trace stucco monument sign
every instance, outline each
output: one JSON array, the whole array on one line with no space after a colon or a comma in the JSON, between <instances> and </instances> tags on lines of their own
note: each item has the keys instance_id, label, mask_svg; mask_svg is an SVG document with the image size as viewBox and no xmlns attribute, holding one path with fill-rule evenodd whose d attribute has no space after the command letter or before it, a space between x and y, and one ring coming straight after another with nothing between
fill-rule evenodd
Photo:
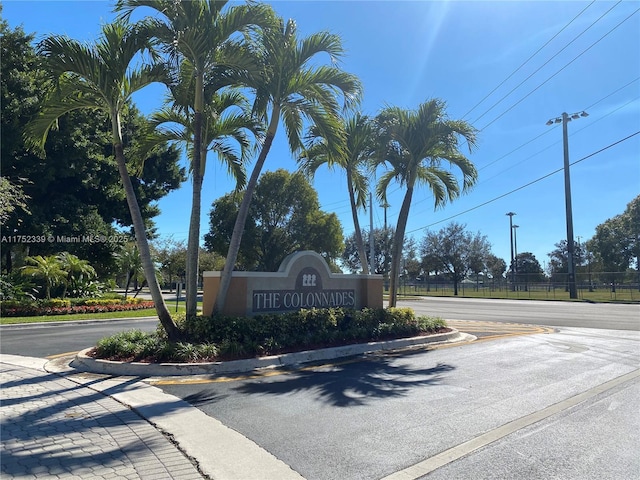
<instances>
[{"instance_id":1,"label":"stucco monument sign","mask_svg":"<svg viewBox=\"0 0 640 480\"><path fill-rule=\"evenodd\" d=\"M323 257L312 251L301 251L290 255L284 259L277 272L252 272L234 271L223 314L241 316L275 312L282 312L302 309L340 307L355 309L361 309L365 307L382 308L382 275L349 275L332 273ZM208 316L212 313L221 278L221 271L204 272L203 314Z\"/></svg>"}]
</instances>

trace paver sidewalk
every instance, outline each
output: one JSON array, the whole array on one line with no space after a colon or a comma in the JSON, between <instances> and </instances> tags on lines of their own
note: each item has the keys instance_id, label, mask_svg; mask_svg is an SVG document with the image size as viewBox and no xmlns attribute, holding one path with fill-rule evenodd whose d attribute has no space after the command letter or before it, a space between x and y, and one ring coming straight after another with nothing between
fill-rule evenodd
<instances>
[{"instance_id":1,"label":"paver sidewalk","mask_svg":"<svg viewBox=\"0 0 640 480\"><path fill-rule=\"evenodd\" d=\"M47 373L36 360L30 366L0 362L0 415L1 475L2 479L55 478L91 480L89 479L178 479L187 480L203 478L191 461L166 437L138 414L111 397L59 375Z\"/></svg>"}]
</instances>

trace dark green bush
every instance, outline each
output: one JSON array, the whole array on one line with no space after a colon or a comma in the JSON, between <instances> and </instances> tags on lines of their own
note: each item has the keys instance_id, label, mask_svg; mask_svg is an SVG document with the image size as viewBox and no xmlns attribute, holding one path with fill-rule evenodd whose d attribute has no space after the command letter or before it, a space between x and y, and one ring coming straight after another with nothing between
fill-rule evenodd
<instances>
[{"instance_id":1,"label":"dark green bush","mask_svg":"<svg viewBox=\"0 0 640 480\"><path fill-rule=\"evenodd\" d=\"M253 317L236 317L216 315L209 317L199 316L187 319L181 314L174 318L184 336L183 342L169 343L161 326L152 334L135 331L125 332L100 340L96 348L96 357L116 359L192 362L222 360L277 354L284 352L411 336L437 331L447 326L442 319L423 316L415 318L413 310L405 308L349 310L340 308L303 310L279 314L266 314Z\"/></svg>"},{"instance_id":2,"label":"dark green bush","mask_svg":"<svg viewBox=\"0 0 640 480\"><path fill-rule=\"evenodd\" d=\"M207 342L219 345L221 355L231 357L246 355L268 355L307 347L336 345L361 341L368 341L417 335L428 332L433 332L446 326L443 321L426 317L415 318L414 311L408 308L366 309L359 311L336 308L303 310L278 314L265 314L252 317L232 317L217 315L210 317L196 317L185 320L181 325L186 337L193 342Z\"/></svg>"}]
</instances>

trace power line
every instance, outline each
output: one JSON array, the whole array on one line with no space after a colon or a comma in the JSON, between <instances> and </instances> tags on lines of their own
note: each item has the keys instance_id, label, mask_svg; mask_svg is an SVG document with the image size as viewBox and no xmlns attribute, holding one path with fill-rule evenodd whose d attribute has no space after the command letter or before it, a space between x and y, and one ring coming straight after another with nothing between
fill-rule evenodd
<instances>
[{"instance_id":1,"label":"power line","mask_svg":"<svg viewBox=\"0 0 640 480\"><path fill-rule=\"evenodd\" d=\"M520 70L542 50L567 28L589 8L596 2L594 0L581 11L561 29L517 68L497 86L467 112L464 114L463 119L473 111ZM501 99L488 110L483 113L476 121L478 120L510 94L513 90ZM573 40L562 49L567 47L581 35L587 30L585 30ZM562 50L560 51L539 68L541 68L552 59L559 54ZM516 89L529 78L532 76L530 76L516 87ZM596 22L592 23L587 29L594 25L601 17ZM534 72L535 74L539 69Z\"/></svg>"},{"instance_id":2,"label":"power line","mask_svg":"<svg viewBox=\"0 0 640 480\"><path fill-rule=\"evenodd\" d=\"M553 132L553 129L545 129L544 132L523 143L517 147L499 157L487 164L482 166L479 170L482 170L509 156L543 136ZM640 80L640 76L635 78L601 98L583 110L589 110L596 105ZM637 97L609 112L579 129L572 133L576 134L613 114L633 102L637 100ZM544 152L560 142L559 141L510 166L506 169L487 179L483 179L483 183L496 177L532 158ZM333 208L332 212L340 216L341 212L350 213L350 209L346 210L348 201L344 200L340 200L322 205L322 208L326 209L337 204L343 207L339 209ZM413 203L414 206L433 198L431 195ZM390 193L393 194L401 189L399 185ZM377 218L377 224L381 223L379 218ZM393 214L387 216L393 217Z\"/></svg>"},{"instance_id":3,"label":"power line","mask_svg":"<svg viewBox=\"0 0 640 480\"><path fill-rule=\"evenodd\" d=\"M552 144L522 160L509 166L509 167L503 170L489 178L482 181L482 183L493 179L513 168L535 157L548 150L554 146L562 142L560 139ZM615 109L611 111L599 118L591 122L585 126L579 129L574 131L572 135L574 135L586 129L591 127L598 122L604 119L630 104L638 100L638 98L634 98ZM547 131L553 131L553 128Z\"/></svg>"},{"instance_id":4,"label":"power line","mask_svg":"<svg viewBox=\"0 0 640 480\"><path fill-rule=\"evenodd\" d=\"M485 129L503 116L518 105L536 91L560 73L606 37L628 20L640 10L640 8L638 8L623 20L602 36L570 61L543 82L537 86L523 97L490 122L480 129L481 131Z\"/></svg>"},{"instance_id":5,"label":"power line","mask_svg":"<svg viewBox=\"0 0 640 480\"><path fill-rule=\"evenodd\" d=\"M510 155L543 136L553 132L553 129L545 129L542 134L540 134L524 143L507 153L485 165L478 170L482 170L494 164ZM596 123L608 117L633 102L638 100L638 98L634 98L615 109L592 121L585 126L573 132L573 134L579 133L583 130L592 126ZM499 172L488 179L483 179L482 183L483 183L496 177L532 158L544 152L555 145L561 142L558 141L541 150ZM616 89L598 100L584 110L587 110L629 86L640 79L638 76L637 78ZM412 204L416 205L433 198L431 195Z\"/></svg>"},{"instance_id":6,"label":"power line","mask_svg":"<svg viewBox=\"0 0 640 480\"><path fill-rule=\"evenodd\" d=\"M549 177L562 171L565 168L559 168L545 175L501 195L469 209L428 225L411 230L406 232L407 234L433 226L447 221L465 214L494 202L541 181ZM625 137L582 158L571 163L570 166L577 164L602 152L627 140L628 140L636 135L640 134L640 130Z\"/></svg>"},{"instance_id":7,"label":"power line","mask_svg":"<svg viewBox=\"0 0 640 480\"><path fill-rule=\"evenodd\" d=\"M585 111L588 110L592 109L594 106L622 90L638 80L640 80L640 76L638 77L621 87L617 89L613 92L602 98L584 109Z\"/></svg>"}]
</instances>

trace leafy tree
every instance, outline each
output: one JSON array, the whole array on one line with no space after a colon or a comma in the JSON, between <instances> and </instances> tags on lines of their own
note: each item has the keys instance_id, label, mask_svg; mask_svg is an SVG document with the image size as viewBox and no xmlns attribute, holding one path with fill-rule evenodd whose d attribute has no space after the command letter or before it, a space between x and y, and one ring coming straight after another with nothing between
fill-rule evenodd
<instances>
[{"instance_id":1,"label":"leafy tree","mask_svg":"<svg viewBox=\"0 0 640 480\"><path fill-rule=\"evenodd\" d=\"M374 260L374 269L373 273L387 276L390 269L391 258L390 254L394 233L392 228L381 228L379 229L373 229L375 257ZM345 248L340 260L343 265L352 273L356 273L363 270L361 263L357 240L354 233L345 239ZM368 239L369 233L367 230L363 230L361 236ZM369 246L367 243L365 247L367 257L370 257Z\"/></svg>"},{"instance_id":2,"label":"leafy tree","mask_svg":"<svg viewBox=\"0 0 640 480\"><path fill-rule=\"evenodd\" d=\"M64 271L58 258L54 256L49 256L45 257L38 255L39 256L27 257L26 262L28 264L20 269L24 275L36 278L43 282L45 298L50 300L51 296L51 289L56 286L62 284L65 280L68 273Z\"/></svg>"},{"instance_id":3,"label":"leafy tree","mask_svg":"<svg viewBox=\"0 0 640 480\"><path fill-rule=\"evenodd\" d=\"M159 265L159 270L162 276L164 284L172 290L174 282L181 281L185 274L187 249L185 241L177 241L172 238L162 240L156 240L154 243L154 257Z\"/></svg>"},{"instance_id":4,"label":"leafy tree","mask_svg":"<svg viewBox=\"0 0 640 480\"><path fill-rule=\"evenodd\" d=\"M507 269L507 265L505 260L496 256L492 254L489 254L486 259L485 263L487 273L494 279L502 279L504 274Z\"/></svg>"},{"instance_id":5,"label":"leafy tree","mask_svg":"<svg viewBox=\"0 0 640 480\"><path fill-rule=\"evenodd\" d=\"M234 35L239 32L248 33L252 27L269 24L271 8L258 4L232 7L223 12L226 1L201 0L191 1L157 0L117 0L116 10L121 12L121 17L128 18L137 7L151 7L158 15L152 19L155 35L175 64L180 64L192 73L192 82L187 89L193 93L193 99L188 105L192 114L193 152L191 156L192 196L192 205L190 219L186 273L186 312L189 317L197 315L197 269L200 244L200 228L201 196L206 150L203 146L205 105L205 87L208 77L227 77L229 69L245 68L249 65L247 49L239 45ZM218 88L224 85L217 82Z\"/></svg>"},{"instance_id":6,"label":"leafy tree","mask_svg":"<svg viewBox=\"0 0 640 480\"><path fill-rule=\"evenodd\" d=\"M403 250L403 273L408 281L414 281L422 275L422 263L418 258L417 252L418 248L414 239L410 238L405 241L405 246Z\"/></svg>"},{"instance_id":7,"label":"leafy tree","mask_svg":"<svg viewBox=\"0 0 640 480\"><path fill-rule=\"evenodd\" d=\"M33 35L27 35L21 27L11 29L6 21L0 19L0 34L2 38L0 45L0 55L3 60L0 64L1 74L1 102L2 114L0 118L0 123L2 134L2 142L0 142L0 152L3 163L14 157L28 155L24 147L22 136L24 126L38 111L41 100L48 88L45 71L40 68L38 59L31 44L34 39ZM28 156L25 161L29 160Z\"/></svg>"},{"instance_id":8,"label":"leafy tree","mask_svg":"<svg viewBox=\"0 0 640 480\"><path fill-rule=\"evenodd\" d=\"M566 283L568 289L568 255L567 240L562 240L555 244L555 249L548 254L549 258L549 264L548 268L551 281L557 283ZM576 258L574 264L577 267L581 265L582 260L586 258L584 251L584 246L574 241L574 254ZM520 272L518 267L518 272Z\"/></svg>"},{"instance_id":9,"label":"leafy tree","mask_svg":"<svg viewBox=\"0 0 640 480\"><path fill-rule=\"evenodd\" d=\"M29 213L21 209L15 210L3 224L3 230L23 234L59 237L86 235L111 237L118 233L112 224L129 227L132 223L125 199L125 194L113 157L113 148L110 132L112 127L108 115L98 111L76 110L58 119L57 128L50 130L44 148L46 156L42 157L28 150L23 141L23 134L27 123L35 118L45 97L53 92L31 44L32 37L17 29L12 32L3 24L2 58L0 79L2 86L2 127L3 131L1 175L23 189ZM178 152L165 146L146 158L143 168L131 179L144 221L150 227L152 217L158 213L157 200L178 187L184 179L184 170L177 166ZM24 255L49 255L67 251L81 258L89 259L101 278L107 278L116 272L114 257L118 243L59 243L55 241L26 245L3 245L3 267L10 272L15 262L20 267ZM128 104L123 111L122 126L126 158L140 159L139 138L144 127L142 114ZM13 38L12 42L4 41L7 37Z\"/></svg>"},{"instance_id":10,"label":"leafy tree","mask_svg":"<svg viewBox=\"0 0 640 480\"><path fill-rule=\"evenodd\" d=\"M100 110L108 114L112 122L112 141L119 173L124 187L144 271L158 317L170 340L177 340L181 335L167 308L158 285L145 231L144 223L129 174L124 154L121 121L123 110L135 92L163 78L163 72L155 66L144 66L139 69L131 69L132 60L147 46L145 24L127 25L121 21L102 26L102 35L95 45L86 45L62 36L52 36L42 41L39 47L47 68L58 83L58 95L48 99L40 116L31 125L29 134L39 148L43 149L47 134L58 118L71 111L82 109Z\"/></svg>"},{"instance_id":11,"label":"leafy tree","mask_svg":"<svg viewBox=\"0 0 640 480\"><path fill-rule=\"evenodd\" d=\"M231 279L231 274L237 259L245 226L250 213L250 206L259 177L271 147L281 119L285 129L291 151L298 152L302 147L301 136L304 120L309 121L328 142L339 142L342 134L339 119L338 93L342 95L347 106L357 100L360 88L359 81L353 76L333 66L320 65L318 59L319 54L327 53L334 62L343 54L340 37L326 32L317 33L298 40L296 24L292 19L286 23L279 17L273 22L278 26L261 31L259 52L262 69L259 75L249 76L245 85L255 92L254 112L267 124L265 138L246 187L234 226L218 293L215 309L219 311L223 310Z\"/></svg>"},{"instance_id":12,"label":"leafy tree","mask_svg":"<svg viewBox=\"0 0 640 480\"><path fill-rule=\"evenodd\" d=\"M480 262L484 267L487 258L490 253L490 245L487 239L479 233L473 234L465 230L465 225L453 222L437 232L427 232L421 244L421 253L423 257L429 256L433 262L437 262L440 271L449 273L454 284L454 295L458 295L458 284L466 277L468 273L477 270Z\"/></svg>"},{"instance_id":13,"label":"leafy tree","mask_svg":"<svg viewBox=\"0 0 640 480\"><path fill-rule=\"evenodd\" d=\"M216 252L223 255L228 249L242 198L242 192L234 192L223 196L214 201L210 213L210 225L209 232L204 236L205 248L211 252ZM249 247L254 239L260 236L255 221L251 220L252 214L246 223L244 237L249 237L250 241L243 241L237 259L237 268L241 270L251 269L259 263L260 254L255 245Z\"/></svg>"},{"instance_id":14,"label":"leafy tree","mask_svg":"<svg viewBox=\"0 0 640 480\"><path fill-rule=\"evenodd\" d=\"M20 158L27 164L34 156L28 154L22 141L23 126L37 113L43 90L47 90L44 71L39 69L37 57L31 45L33 35L26 35L22 28L11 29L6 21L0 19L0 35L2 39L0 43L0 106L1 110L0 121L0 130L2 134L0 149L2 184L1 200L2 216L1 222L4 232L23 233L17 230L21 223L15 218L20 214L25 217L29 212L20 207L23 202L26 206L28 194L24 190L25 179L18 175L11 174L8 167L14 158ZM13 267L12 254L13 246L5 242L3 246L3 265L7 273L11 273Z\"/></svg>"},{"instance_id":15,"label":"leafy tree","mask_svg":"<svg viewBox=\"0 0 640 480\"><path fill-rule=\"evenodd\" d=\"M629 203L623 213L607 220L596 227L595 236L587 242L587 249L594 255L596 264L599 264L601 269L608 273L608 279L614 289L617 278L616 272L626 272L635 259L636 267L636 273L640 274L640 195Z\"/></svg>"},{"instance_id":16,"label":"leafy tree","mask_svg":"<svg viewBox=\"0 0 640 480\"><path fill-rule=\"evenodd\" d=\"M397 286L405 232L414 190L417 186L427 185L433 193L435 209L454 199L473 186L477 178L477 172L472 162L460 152L460 137L467 141L470 151L476 144L476 130L465 121L447 119L444 101L433 99L422 104L414 111L393 107L386 108L377 117L380 144L378 155L380 163L386 165L388 169L379 180L376 191L377 196L386 203L386 192L391 182L395 180L406 189L395 231L391 266L389 306L395 306L397 299ZM456 167L462 175L462 190L456 177L450 167ZM449 169L442 166L443 160L449 163Z\"/></svg>"},{"instance_id":17,"label":"leafy tree","mask_svg":"<svg viewBox=\"0 0 640 480\"><path fill-rule=\"evenodd\" d=\"M601 269L612 286L613 291L615 291L618 278L617 273L626 271L629 267L631 260L631 243L626 231L624 218L622 215L618 215L597 226L595 235L588 243L589 250L593 252L595 257L596 263L600 265Z\"/></svg>"},{"instance_id":18,"label":"leafy tree","mask_svg":"<svg viewBox=\"0 0 640 480\"><path fill-rule=\"evenodd\" d=\"M16 209L21 209L24 213L28 214L30 213L27 205L27 201L29 197L25 194L21 185L12 183L10 180L4 177L0 177L0 225L3 225L9 218Z\"/></svg>"},{"instance_id":19,"label":"leafy tree","mask_svg":"<svg viewBox=\"0 0 640 480\"><path fill-rule=\"evenodd\" d=\"M335 214L328 214L320 211L317 194L302 174L292 174L282 169L272 172L266 172L261 178L257 185L239 255L244 262L241 267L248 270L276 271L282 261L288 255L300 250L314 250L324 256L328 262L338 257L343 248L341 226ZM209 233L205 235L205 244L209 250L224 256L235 221L239 205L235 194L230 194L215 201L210 214L211 226Z\"/></svg>"},{"instance_id":20,"label":"leafy tree","mask_svg":"<svg viewBox=\"0 0 640 480\"><path fill-rule=\"evenodd\" d=\"M530 283L541 282L545 282L545 276L543 270L535 256L529 252L518 253L515 259L515 263L517 267L516 283L524 283L526 286Z\"/></svg>"},{"instance_id":21,"label":"leafy tree","mask_svg":"<svg viewBox=\"0 0 640 480\"><path fill-rule=\"evenodd\" d=\"M329 168L338 167L346 172L347 185L354 228L354 234L359 258L366 258L366 249L361 232L358 216L358 209L365 209L369 190L369 178L366 171L369 166L374 149L374 130L370 119L359 113L343 119L345 134L341 143L331 142L318 134L317 128L312 128L309 137L308 145L303 151L300 159L301 169L312 178L315 173L320 166L326 164ZM369 274L369 267L368 262L360 262L363 274Z\"/></svg>"},{"instance_id":22,"label":"leafy tree","mask_svg":"<svg viewBox=\"0 0 640 480\"><path fill-rule=\"evenodd\" d=\"M635 257L636 263L636 271L640 276L640 194L628 204L623 214L623 227L627 233L627 237L630 242L630 246L629 250L632 257Z\"/></svg>"},{"instance_id":23,"label":"leafy tree","mask_svg":"<svg viewBox=\"0 0 640 480\"><path fill-rule=\"evenodd\" d=\"M206 249L202 248L200 252L199 259L199 281L202 282L203 280L203 272L208 271L221 271L224 265L224 257L214 252L208 252Z\"/></svg>"}]
</instances>

